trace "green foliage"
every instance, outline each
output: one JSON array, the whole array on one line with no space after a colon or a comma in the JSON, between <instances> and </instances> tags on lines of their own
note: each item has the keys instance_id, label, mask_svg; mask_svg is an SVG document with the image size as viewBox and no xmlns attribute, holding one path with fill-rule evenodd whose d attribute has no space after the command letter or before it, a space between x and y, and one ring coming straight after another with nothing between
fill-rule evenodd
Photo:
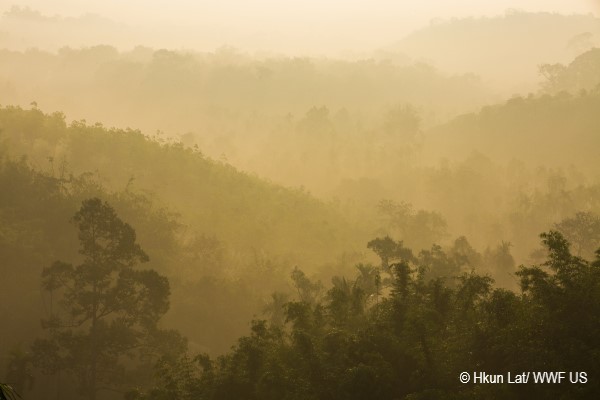
<instances>
[{"instance_id":1,"label":"green foliage","mask_svg":"<svg viewBox=\"0 0 600 400\"><path fill-rule=\"evenodd\" d=\"M523 350L522 356L538 369L596 371L598 366L595 360L600 344L598 337L600 322L598 317L600 309L600 265L597 260L591 263L571 254L569 244L559 231L552 231L540 235L548 250L548 259L544 266L522 267L518 273L524 295L522 308L531 309L524 323L517 347ZM573 390L572 397L577 398L586 398L600 389L597 382L591 382L578 392ZM547 389L540 391L553 396L558 394ZM536 354L544 354L543 359L536 358Z\"/></svg>"},{"instance_id":2,"label":"green foliage","mask_svg":"<svg viewBox=\"0 0 600 400\"><path fill-rule=\"evenodd\" d=\"M155 389L137 397L141 399L164 399L176 387L178 398L217 399L448 399L521 398L593 398L600 388L597 383L553 385L461 384L458 378L461 371L482 371L505 374L509 371L586 371L590 377L600 372L596 359L599 350L600 258L592 263L571 255L566 241L558 232L552 231L541 235L549 254L548 261L540 266L520 267L521 294L493 287L492 279L472 272L459 275L455 285L448 286L442 278L430 279L411 260L390 264L391 290L377 303L366 302L362 286L373 269L361 265L356 279L335 278L325 297L315 304L292 302L286 306L287 326L270 325L265 321L253 321L250 335L240 339L230 352L213 361L201 356L202 366L185 357L170 365L166 376ZM468 244L460 238L452 249L468 249ZM165 375L162 363L158 370L161 376Z\"/></svg>"}]
</instances>

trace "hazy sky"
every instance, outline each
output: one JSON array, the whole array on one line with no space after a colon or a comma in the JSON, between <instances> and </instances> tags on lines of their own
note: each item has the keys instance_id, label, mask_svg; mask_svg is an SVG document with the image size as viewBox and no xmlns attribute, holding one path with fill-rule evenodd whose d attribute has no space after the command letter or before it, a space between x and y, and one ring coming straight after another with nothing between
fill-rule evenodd
<instances>
[{"instance_id":1,"label":"hazy sky","mask_svg":"<svg viewBox=\"0 0 600 400\"><path fill-rule=\"evenodd\" d=\"M12 4L39 10L45 15L59 15L76 17L88 13L98 14L134 27L143 32L151 27L154 33L159 33L170 47L185 47L195 43L201 47L217 47L223 45L230 45L249 50L268 50L279 51L291 47L296 51L313 53L350 50L357 51L366 51L394 42L412 30L428 24L433 18L443 18L502 14L506 10L512 8L528 11L551 11L565 13L594 13L598 16L600 9L600 0L420 0L411 2L400 0L53 0L28 0L22 1L0 0L0 10L8 10Z\"/></svg>"}]
</instances>

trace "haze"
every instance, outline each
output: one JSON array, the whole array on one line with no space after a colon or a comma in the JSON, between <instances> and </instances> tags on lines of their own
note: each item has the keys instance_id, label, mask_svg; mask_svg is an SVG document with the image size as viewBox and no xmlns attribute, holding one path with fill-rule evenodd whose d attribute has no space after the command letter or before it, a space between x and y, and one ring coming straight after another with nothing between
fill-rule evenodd
<instances>
[{"instance_id":1,"label":"haze","mask_svg":"<svg viewBox=\"0 0 600 400\"><path fill-rule=\"evenodd\" d=\"M415 29L428 25L431 20L470 16L497 15L508 9L582 14L598 12L597 2L589 0L572 1L510 0L493 1L463 0L450 2L437 0L410 2L389 0L367 1L339 1L296 0L286 1L264 0L247 1L233 0L211 1L157 0L107 1L46 1L42 0L18 1L2 0L0 9L7 10L14 5L31 8L48 17L59 16L76 18L89 14L107 18L120 27L119 36L105 34L104 42L124 49L138 43L153 47L190 48L205 51L228 45L248 51L261 51L308 55L324 54L335 55L369 51L389 44ZM56 43L55 46L77 44L77 38L73 38L74 43Z\"/></svg>"},{"instance_id":2,"label":"haze","mask_svg":"<svg viewBox=\"0 0 600 400\"><path fill-rule=\"evenodd\" d=\"M48 400L271 400L574 399L600 399L600 161L600 1L288 1L10 1L0 0L0 333L0 399ZM459 371L580 371L564 385L490 385L464 381Z\"/></svg>"}]
</instances>

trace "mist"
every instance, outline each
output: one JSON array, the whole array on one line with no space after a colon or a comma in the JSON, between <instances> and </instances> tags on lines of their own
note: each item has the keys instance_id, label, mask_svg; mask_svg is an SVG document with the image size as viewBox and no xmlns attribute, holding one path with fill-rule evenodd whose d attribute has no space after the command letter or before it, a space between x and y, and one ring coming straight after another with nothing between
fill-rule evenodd
<instances>
[{"instance_id":1,"label":"mist","mask_svg":"<svg viewBox=\"0 0 600 400\"><path fill-rule=\"evenodd\" d=\"M0 9L5 13L2 19L3 31L11 30L9 43L17 48L36 47L55 50L63 46L74 46L108 44L123 50L129 50L137 44L156 48L187 49L210 51L222 46L230 46L251 52L263 52L301 56L329 55L362 56L390 44L417 29L436 21L457 18L490 16L499 15L510 9L532 12L544 12L568 14L585 14L598 12L593 2L584 0L575 2L533 0L481 2L464 0L451 3L433 0L410 4L389 0L380 0L375 3L362 1L293 1L281 2L270 0L250 1L153 1L61 1L49 3L44 1L14 2L0 1ZM65 30L78 32L70 36Z\"/></svg>"},{"instance_id":2,"label":"mist","mask_svg":"<svg viewBox=\"0 0 600 400\"><path fill-rule=\"evenodd\" d=\"M394 1L89 1L0 1L0 274L4 284L0 296L0 397L107 400L216 399L368 399L599 398L600 313L600 3L596 1L423 1L416 4ZM495 385L463 380L465 370L470 381L480 371L507 379L510 373L567 371L570 385Z\"/></svg>"}]
</instances>

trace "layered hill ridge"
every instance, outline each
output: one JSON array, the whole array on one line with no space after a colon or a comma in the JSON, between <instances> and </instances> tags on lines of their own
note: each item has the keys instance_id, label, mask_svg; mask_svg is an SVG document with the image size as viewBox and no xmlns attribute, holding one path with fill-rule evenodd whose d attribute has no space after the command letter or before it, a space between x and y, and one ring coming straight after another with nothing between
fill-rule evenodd
<instances>
[{"instance_id":1,"label":"layered hill ridge","mask_svg":"<svg viewBox=\"0 0 600 400\"><path fill-rule=\"evenodd\" d=\"M93 173L101 184L113 191L142 191L156 198L160 204L168 204L171 211L181 214L189 230L203 235L214 236L228 245L242 256L255 253L291 257L290 262L323 262L333 252L341 253L343 248L355 240L350 239L352 228L333 207L315 199L303 189L289 189L267 182L255 176L240 172L228 164L207 158L197 150L157 136L150 138L135 130L108 129L99 124L89 126L84 122L77 122L67 125L64 114L58 113L48 115L35 108L28 110L17 107L0 108L0 133L6 153L14 159L24 156L33 167L56 177L67 178L69 174Z\"/></svg>"},{"instance_id":2,"label":"layered hill ridge","mask_svg":"<svg viewBox=\"0 0 600 400\"><path fill-rule=\"evenodd\" d=\"M591 176L599 176L600 166L597 161L597 149L600 142L600 91L593 89L576 94L564 92L553 95L544 94L514 97L506 102L483 108L479 111L461 116L448 123L432 129L428 132L426 146L433 160L442 157L459 158L464 157L474 151L482 152L495 161L504 162L515 160L520 160L531 166L541 166L569 168L573 166Z\"/></svg>"},{"instance_id":3,"label":"layered hill ridge","mask_svg":"<svg viewBox=\"0 0 600 400\"><path fill-rule=\"evenodd\" d=\"M78 260L76 228L69 221L84 199L97 196L113 205L119 215L135 229L141 245L150 257L149 267L168 275L173 291L171 312L166 317L167 325L176 327L189 338L191 348L216 354L228 348L235 338L247 330L246 320L262 309L265 296L276 290L287 290L287 279L295 265L314 272L326 263L335 264L343 253L363 249L369 236L362 236L360 228L347 221L335 207L318 200L302 189L289 189L239 171L226 163L209 159L198 150L158 137L146 137L140 131L109 129L99 124L89 125L81 121L67 124L62 113L46 114L36 108L28 109L8 106L0 108L0 251L2 257L0 272L7 287L0 296L0 317L10 325L0 336L0 342L12 343L8 338L31 340L39 333L39 320L47 317L49 301L40 290L40 273L55 260ZM349 267L353 261L350 257L342 266Z\"/></svg>"}]
</instances>

